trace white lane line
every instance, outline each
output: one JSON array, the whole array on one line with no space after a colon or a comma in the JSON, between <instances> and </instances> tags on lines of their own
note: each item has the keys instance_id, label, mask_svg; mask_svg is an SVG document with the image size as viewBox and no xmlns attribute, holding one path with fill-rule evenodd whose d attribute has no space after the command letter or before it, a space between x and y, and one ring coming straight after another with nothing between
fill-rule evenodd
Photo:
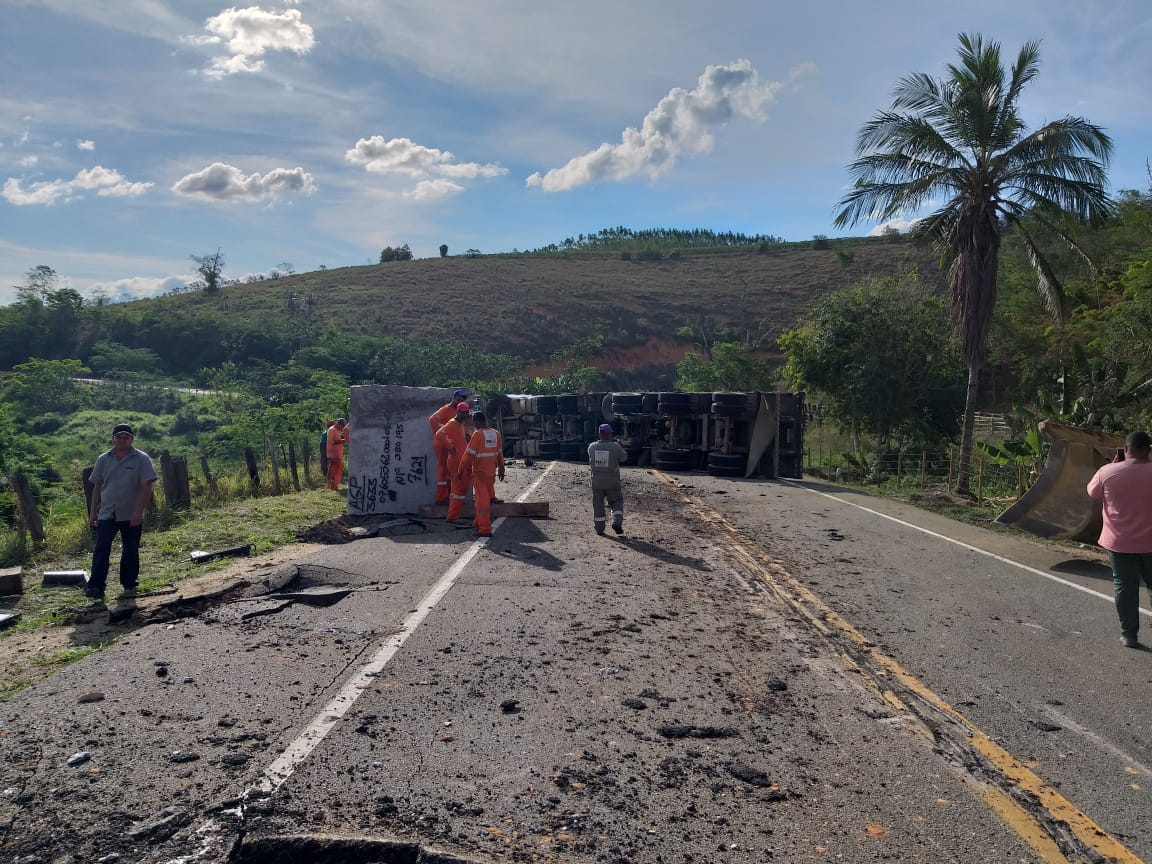
<instances>
[{"instance_id":1,"label":"white lane line","mask_svg":"<svg viewBox=\"0 0 1152 864\"><path fill-rule=\"evenodd\" d=\"M1065 586L1101 599L1114 605L1114 597L1078 584L1042 570L1025 565L1008 558L889 515L811 488L802 484L781 478L782 482L813 494L844 504L952 544L972 552L977 553ZM1142 615L1152 618L1152 612L1142 607L1139 610Z\"/></svg>"},{"instance_id":2,"label":"white lane line","mask_svg":"<svg viewBox=\"0 0 1152 864\"><path fill-rule=\"evenodd\" d=\"M373 657L352 675L337 694L266 769L250 790L270 794L276 791L323 740L394 657L409 638L450 590L466 567L491 538L482 538L475 541L440 578L419 603L416 609L405 618L398 632L389 637ZM515 500L522 503L535 491L556 464L554 462ZM493 532L502 525L506 517L501 517L493 523Z\"/></svg>"}]
</instances>

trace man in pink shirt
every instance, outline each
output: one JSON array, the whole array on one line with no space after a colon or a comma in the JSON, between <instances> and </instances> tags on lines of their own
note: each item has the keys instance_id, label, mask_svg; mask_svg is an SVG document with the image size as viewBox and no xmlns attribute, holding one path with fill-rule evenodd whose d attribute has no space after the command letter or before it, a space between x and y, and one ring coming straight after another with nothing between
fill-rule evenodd
<instances>
[{"instance_id":1,"label":"man in pink shirt","mask_svg":"<svg viewBox=\"0 0 1152 864\"><path fill-rule=\"evenodd\" d=\"M1098 544L1108 551L1113 571L1115 603L1121 626L1123 644L1131 648L1139 648L1138 634L1140 622L1139 596L1141 579L1152 593L1152 439L1146 432L1138 431L1128 435L1122 457L1118 454L1115 462L1101 467L1086 487L1091 498L1103 501L1103 527Z\"/></svg>"}]
</instances>

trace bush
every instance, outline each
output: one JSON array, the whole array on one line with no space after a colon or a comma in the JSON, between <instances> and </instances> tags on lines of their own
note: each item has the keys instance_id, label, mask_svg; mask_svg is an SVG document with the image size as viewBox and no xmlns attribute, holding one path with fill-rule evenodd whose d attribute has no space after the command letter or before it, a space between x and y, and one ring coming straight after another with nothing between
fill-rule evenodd
<instances>
[{"instance_id":1,"label":"bush","mask_svg":"<svg viewBox=\"0 0 1152 864\"><path fill-rule=\"evenodd\" d=\"M32 420L28 425L29 430L32 434L41 435L51 434L57 432L67 422L67 418L58 414L46 414Z\"/></svg>"}]
</instances>

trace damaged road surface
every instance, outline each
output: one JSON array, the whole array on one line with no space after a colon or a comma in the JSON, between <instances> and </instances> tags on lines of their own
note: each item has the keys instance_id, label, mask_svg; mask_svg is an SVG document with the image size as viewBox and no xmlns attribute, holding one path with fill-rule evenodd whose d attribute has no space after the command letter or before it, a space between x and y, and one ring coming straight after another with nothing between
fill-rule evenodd
<instances>
[{"instance_id":1,"label":"damaged road surface","mask_svg":"<svg viewBox=\"0 0 1152 864\"><path fill-rule=\"evenodd\" d=\"M216 602L198 614L144 627L0 705L0 860L21 864L77 862L310 862L605 862L609 864L746 861L1047 861L1079 851L1070 842L1032 837L991 801L1004 797L974 752L955 759L919 717L821 623L764 588L745 551L661 477L639 470L627 473L625 535L593 535L586 470L557 464L548 470L511 469L501 495L551 501L551 520L505 519L485 542L452 527L403 519L294 562L296 579L268 597Z\"/></svg>"}]
</instances>

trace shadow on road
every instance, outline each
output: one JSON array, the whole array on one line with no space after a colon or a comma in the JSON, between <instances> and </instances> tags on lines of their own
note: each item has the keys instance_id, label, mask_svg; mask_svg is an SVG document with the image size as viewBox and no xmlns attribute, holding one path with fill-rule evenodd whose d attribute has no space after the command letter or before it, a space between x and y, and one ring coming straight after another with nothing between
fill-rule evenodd
<instances>
[{"instance_id":1,"label":"shadow on road","mask_svg":"<svg viewBox=\"0 0 1152 864\"><path fill-rule=\"evenodd\" d=\"M1081 559L1070 559L1053 565L1049 569L1053 572L1074 575L1090 578L1113 581L1112 569L1107 565L1100 562Z\"/></svg>"},{"instance_id":2,"label":"shadow on road","mask_svg":"<svg viewBox=\"0 0 1152 864\"><path fill-rule=\"evenodd\" d=\"M627 546L635 551L669 564L687 567L704 572L709 572L713 569L708 563L701 559L684 557L647 541L625 535L613 538L620 543Z\"/></svg>"},{"instance_id":3,"label":"shadow on road","mask_svg":"<svg viewBox=\"0 0 1152 864\"><path fill-rule=\"evenodd\" d=\"M561 572L565 562L535 545L546 542L550 539L541 529L535 521L527 519L517 519L514 525L505 522L487 544L488 551L536 567L552 572Z\"/></svg>"}]
</instances>

